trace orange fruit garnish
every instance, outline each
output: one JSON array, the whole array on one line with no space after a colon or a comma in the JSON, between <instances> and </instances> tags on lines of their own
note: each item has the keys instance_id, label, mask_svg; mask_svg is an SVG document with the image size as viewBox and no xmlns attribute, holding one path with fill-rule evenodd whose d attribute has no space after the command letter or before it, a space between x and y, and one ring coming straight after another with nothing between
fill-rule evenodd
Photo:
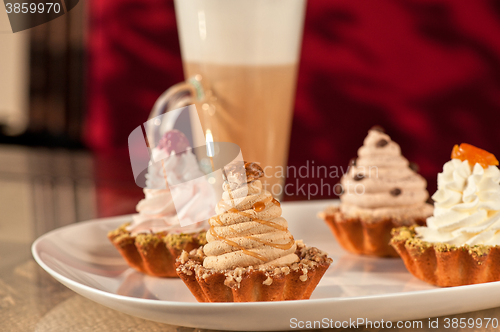
<instances>
[{"instance_id":1,"label":"orange fruit garnish","mask_svg":"<svg viewBox=\"0 0 500 332\"><path fill-rule=\"evenodd\" d=\"M458 159L463 161L467 160L472 167L478 162L483 168L494 165L494 166L498 166L499 162L493 154L481 149L466 143L462 143L462 144L454 146L452 151L451 158L454 159Z\"/></svg>"}]
</instances>

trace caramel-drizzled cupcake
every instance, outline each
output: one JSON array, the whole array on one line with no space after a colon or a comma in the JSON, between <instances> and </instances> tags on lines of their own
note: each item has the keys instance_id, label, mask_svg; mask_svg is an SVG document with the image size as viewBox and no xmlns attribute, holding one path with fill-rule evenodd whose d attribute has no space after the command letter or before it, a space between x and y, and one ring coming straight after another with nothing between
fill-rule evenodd
<instances>
[{"instance_id":1,"label":"caramel-drizzled cupcake","mask_svg":"<svg viewBox=\"0 0 500 332\"><path fill-rule=\"evenodd\" d=\"M184 252L178 260L177 272L199 302L240 302L308 299L331 262L326 254L315 248L311 248L294 239L288 230L288 223L281 215L282 210L279 202L267 191L263 189L259 178L263 176L263 171L257 163L230 164L225 170L226 176L223 197L216 207L217 215L209 220L210 229L207 233L207 244L201 249L190 253Z\"/></svg>"},{"instance_id":2,"label":"caramel-drizzled cupcake","mask_svg":"<svg viewBox=\"0 0 500 332\"><path fill-rule=\"evenodd\" d=\"M326 222L343 248L353 253L380 256L398 257L397 253L389 244L392 228L404 225L425 224L426 218L432 214L433 206L426 203L429 196L426 187L426 182L424 178L415 172L415 168L401 154L400 146L378 127L370 129L362 147L358 151L358 158L352 161L348 172L341 178L342 191L340 206L328 208L321 216Z\"/></svg>"},{"instance_id":3,"label":"caramel-drizzled cupcake","mask_svg":"<svg viewBox=\"0 0 500 332\"><path fill-rule=\"evenodd\" d=\"M435 203L434 215L428 218L426 227L404 227L393 230L394 236L391 243L401 256L408 270L419 279L438 286L456 286L496 281L500 281L500 171L495 156L483 150L467 144L454 147L451 160L444 164L443 171L438 176L438 190L433 196Z\"/></svg>"}]
</instances>

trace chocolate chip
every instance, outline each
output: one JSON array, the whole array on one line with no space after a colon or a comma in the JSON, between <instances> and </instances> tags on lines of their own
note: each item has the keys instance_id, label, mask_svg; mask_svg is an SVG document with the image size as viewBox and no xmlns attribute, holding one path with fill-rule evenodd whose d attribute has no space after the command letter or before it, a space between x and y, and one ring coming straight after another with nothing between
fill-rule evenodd
<instances>
[{"instance_id":1,"label":"chocolate chip","mask_svg":"<svg viewBox=\"0 0 500 332\"><path fill-rule=\"evenodd\" d=\"M384 128L379 125L376 125L371 128L369 129L372 130L377 131L382 133L386 133L385 132Z\"/></svg>"},{"instance_id":2,"label":"chocolate chip","mask_svg":"<svg viewBox=\"0 0 500 332\"><path fill-rule=\"evenodd\" d=\"M401 189L397 188L395 188L391 190L390 193L393 196L398 196L402 193Z\"/></svg>"},{"instance_id":3,"label":"chocolate chip","mask_svg":"<svg viewBox=\"0 0 500 332\"><path fill-rule=\"evenodd\" d=\"M359 181L363 180L365 176L362 174L358 174L360 173L356 174L353 178L354 181Z\"/></svg>"},{"instance_id":4,"label":"chocolate chip","mask_svg":"<svg viewBox=\"0 0 500 332\"><path fill-rule=\"evenodd\" d=\"M411 169L415 172L417 173L419 172L419 168L418 164L414 162L410 162L409 167Z\"/></svg>"},{"instance_id":5,"label":"chocolate chip","mask_svg":"<svg viewBox=\"0 0 500 332\"><path fill-rule=\"evenodd\" d=\"M356 164L357 158L351 158L348 165L351 166L356 166Z\"/></svg>"},{"instance_id":6,"label":"chocolate chip","mask_svg":"<svg viewBox=\"0 0 500 332\"><path fill-rule=\"evenodd\" d=\"M388 143L388 141L384 139L380 139L376 144L376 147L380 147L378 148L385 147Z\"/></svg>"}]
</instances>

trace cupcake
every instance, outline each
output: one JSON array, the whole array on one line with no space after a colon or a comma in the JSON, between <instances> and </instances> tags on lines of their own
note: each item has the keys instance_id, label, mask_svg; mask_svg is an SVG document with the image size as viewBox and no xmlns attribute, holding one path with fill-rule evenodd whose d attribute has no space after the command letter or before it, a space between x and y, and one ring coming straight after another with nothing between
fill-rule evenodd
<instances>
[{"instance_id":1,"label":"cupcake","mask_svg":"<svg viewBox=\"0 0 500 332\"><path fill-rule=\"evenodd\" d=\"M145 198L138 203L136 209L138 214L134 215L132 222L123 225L107 234L109 239L131 267L146 274L159 277L177 277L175 266L176 258L185 250L192 250L206 243L206 231L208 227L207 219L214 214L215 197L210 188L204 181L196 181L204 176L198 166L196 158L190 148L189 142L183 134L175 129L164 134L157 147L152 149L153 158L159 162L150 163L146 177ZM169 185L174 185L190 181L189 192L175 193L186 198L181 209L177 203L177 210L172 196L174 191L180 188L170 189ZM206 220L201 222L194 222L187 226L180 226L179 219L191 217L196 220ZM185 186L179 190L187 190Z\"/></svg>"},{"instance_id":2,"label":"cupcake","mask_svg":"<svg viewBox=\"0 0 500 332\"><path fill-rule=\"evenodd\" d=\"M325 253L314 247L307 247L300 241L295 241L289 231L287 222L281 215L282 211L279 203L267 190L263 189L260 179L264 173L261 167L255 163L242 163L234 162L224 168L226 174L222 199L216 206L217 215L209 219L210 229L207 233L207 243L204 247L190 252L184 251L177 261L177 273L199 302L246 302L308 299L332 261Z\"/></svg>"},{"instance_id":3,"label":"cupcake","mask_svg":"<svg viewBox=\"0 0 500 332\"><path fill-rule=\"evenodd\" d=\"M491 154L468 144L463 144L454 147L450 161L444 164L442 173L438 174L438 190L433 196L435 209L433 215L427 219L427 227L404 227L394 230L391 243L401 256L408 270L416 277L430 284L441 286L457 286L496 281L500 281L500 174L497 159Z\"/></svg>"},{"instance_id":4,"label":"cupcake","mask_svg":"<svg viewBox=\"0 0 500 332\"><path fill-rule=\"evenodd\" d=\"M396 251L389 245L392 228L401 226L424 225L426 218L432 214L433 206L427 203L428 195L425 178L416 173L415 167L410 167L409 161L402 156L399 145L395 142L378 126L370 129L362 147L358 151L358 158L351 160L350 166L341 180L342 193L340 206L330 207L320 215L327 223L337 240L345 250L357 254L372 255L382 257L398 257Z\"/></svg>"}]
</instances>

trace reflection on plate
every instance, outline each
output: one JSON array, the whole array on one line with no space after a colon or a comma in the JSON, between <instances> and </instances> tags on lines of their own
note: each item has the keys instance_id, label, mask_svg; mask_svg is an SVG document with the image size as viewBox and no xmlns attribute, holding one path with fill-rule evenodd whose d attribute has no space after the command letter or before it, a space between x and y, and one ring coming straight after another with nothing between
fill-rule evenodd
<instances>
[{"instance_id":1,"label":"reflection on plate","mask_svg":"<svg viewBox=\"0 0 500 332\"><path fill-rule=\"evenodd\" d=\"M32 249L35 260L56 279L79 294L106 306L131 315L160 322L191 327L224 330L284 330L293 328L291 321L320 321L326 318L333 322L359 318L389 321L418 319L478 310L500 306L500 298L489 295L500 290L500 282L443 289L431 286L418 280L408 273L400 259L383 259L355 256L347 253L340 248L323 221L316 218L316 213L335 201L283 203L283 216L288 220L290 230L296 239L303 239L305 243L328 252L334 261L313 294L310 300L279 302L241 303L198 303L180 279L164 279L147 276L130 269L106 237L108 231L131 219L127 216L78 223L49 232L34 242Z\"/></svg>"}]
</instances>

